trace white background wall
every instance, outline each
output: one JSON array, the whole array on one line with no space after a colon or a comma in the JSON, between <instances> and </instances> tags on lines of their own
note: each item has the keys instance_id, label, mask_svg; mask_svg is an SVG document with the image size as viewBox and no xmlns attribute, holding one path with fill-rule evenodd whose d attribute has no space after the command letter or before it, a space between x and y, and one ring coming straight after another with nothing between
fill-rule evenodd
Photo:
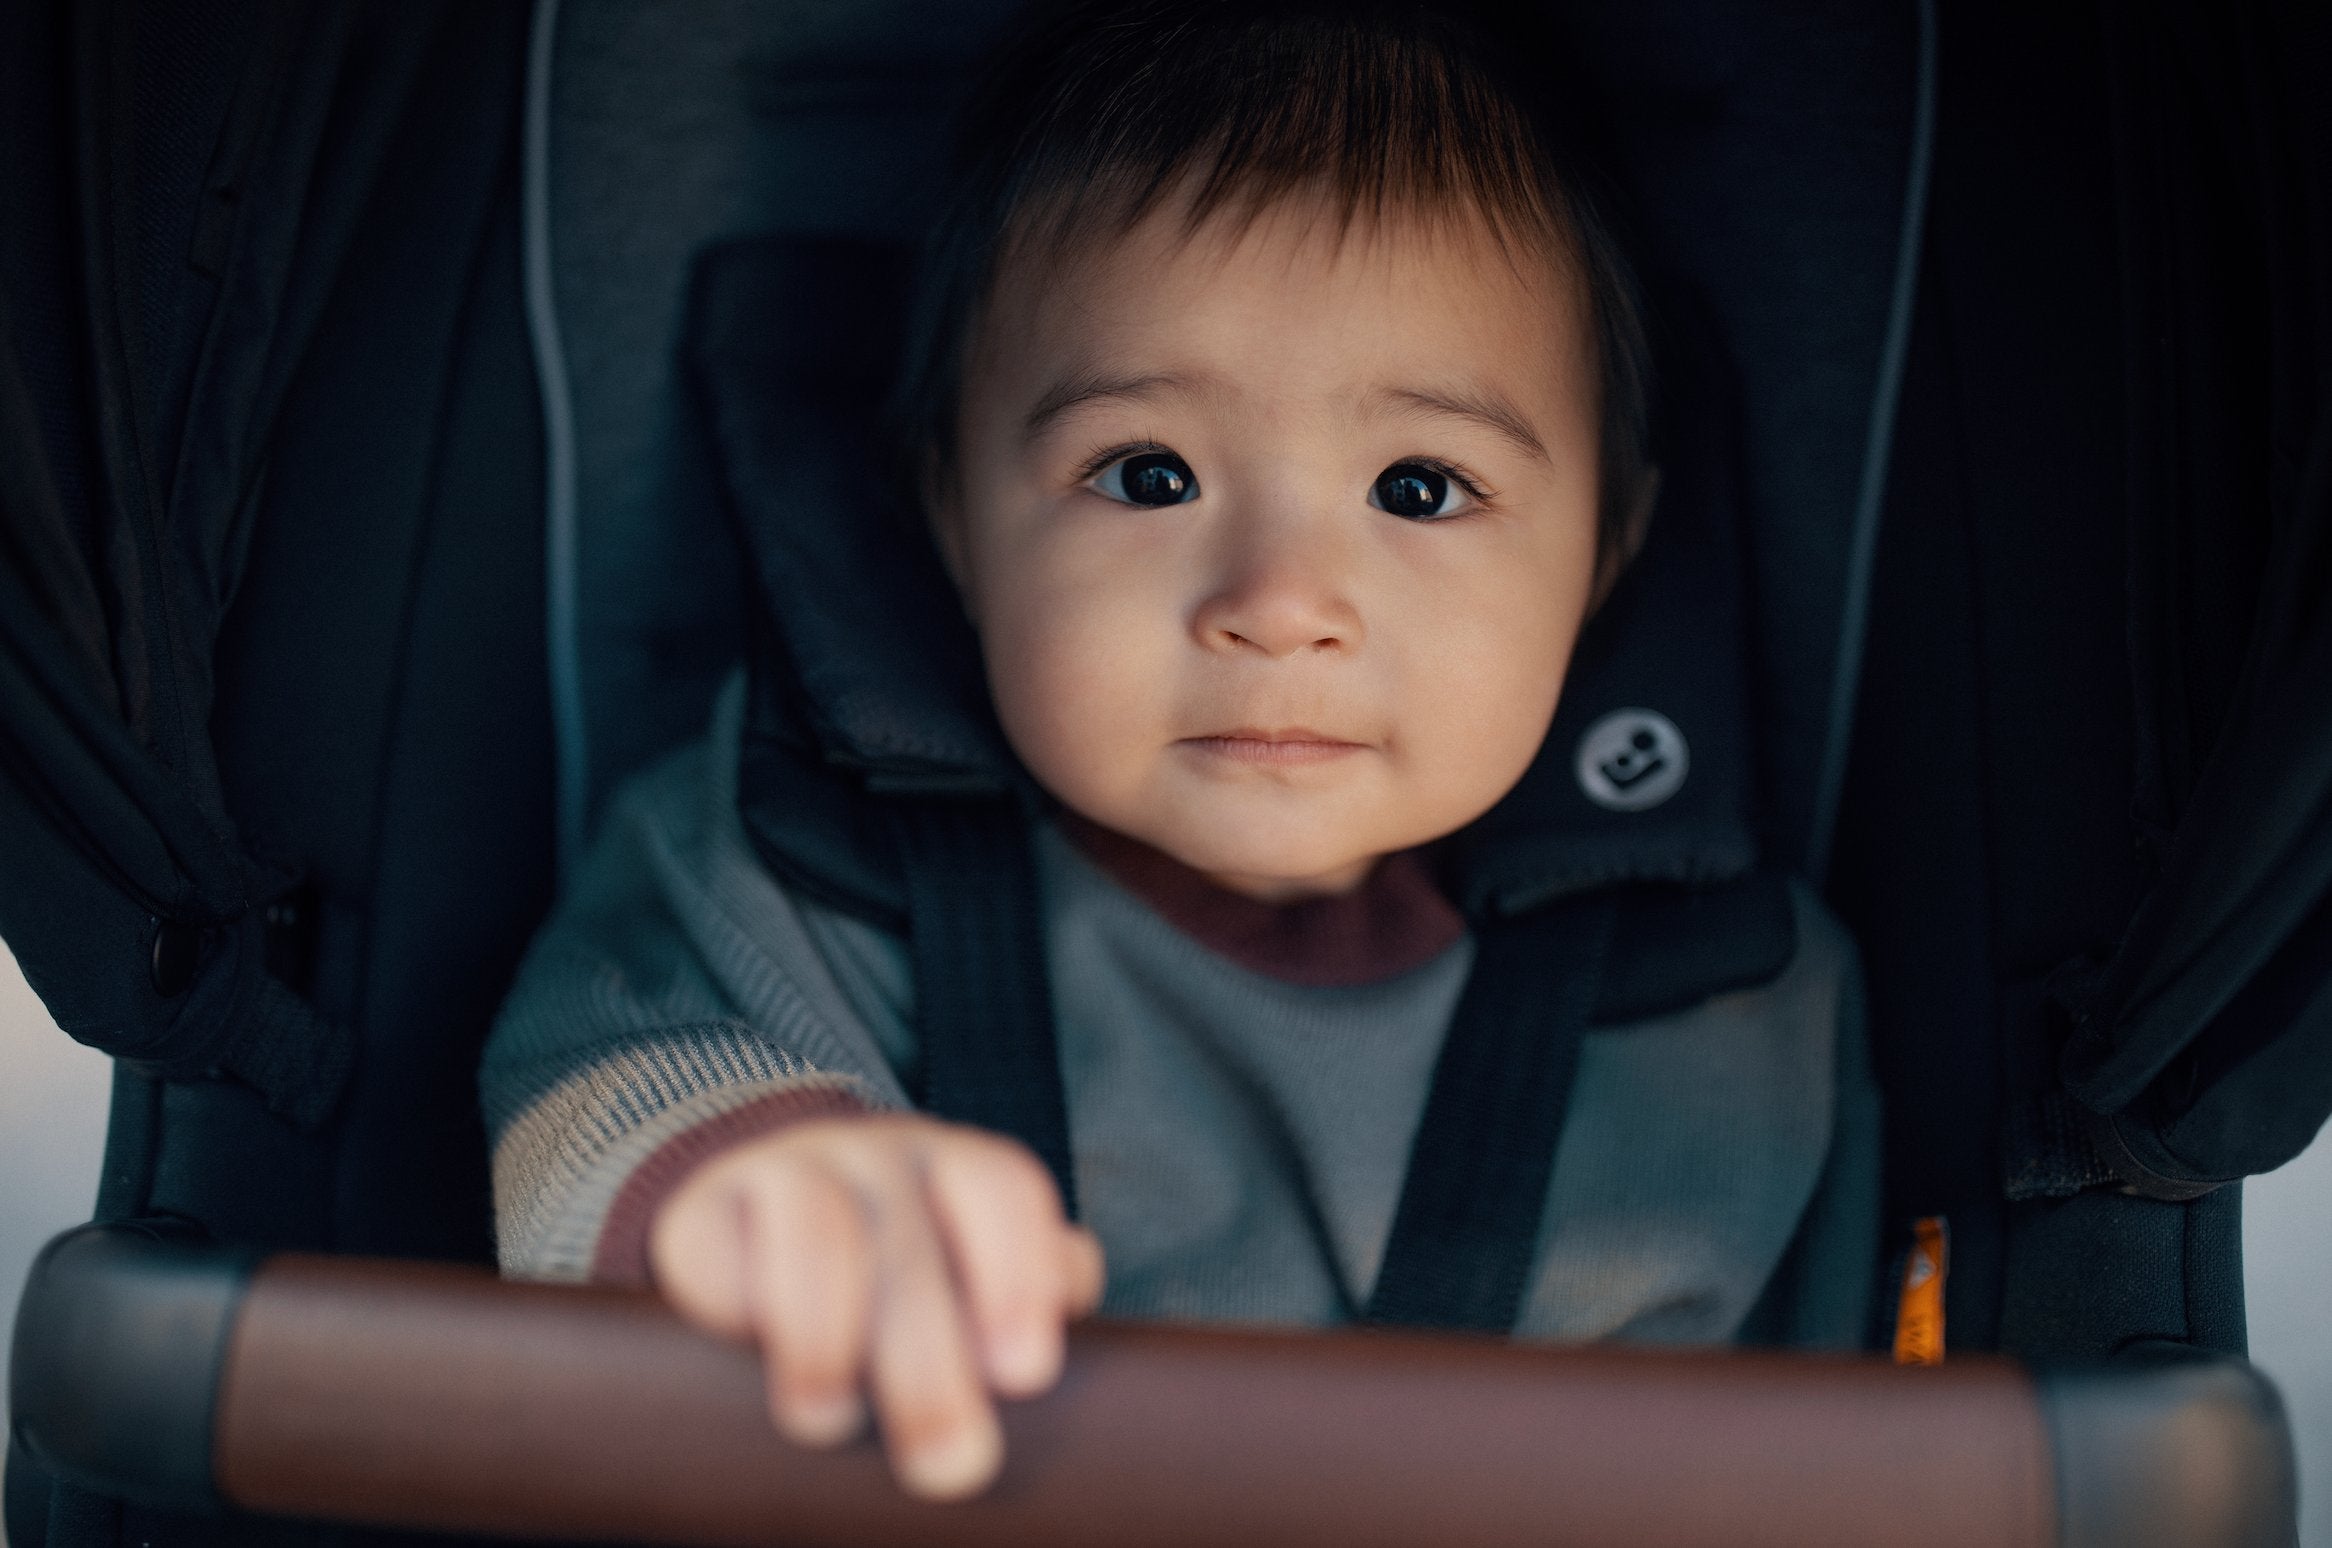
<instances>
[{"instance_id":1,"label":"white background wall","mask_svg":"<svg viewBox=\"0 0 2332 1548\"><path fill-rule=\"evenodd\" d=\"M61 1035L53 1026L4 947L0 945L0 1330L12 1329L20 1286L39 1246L58 1231L87 1218L93 1206L100 1165L111 1061ZM6 1413L6 1388L0 1384L0 1417ZM5 1548L5 1530L0 1526L0 1548Z\"/></svg>"},{"instance_id":2,"label":"white background wall","mask_svg":"<svg viewBox=\"0 0 2332 1548\"><path fill-rule=\"evenodd\" d=\"M2308 1152L2279 1171L2246 1184L2244 1244L2251 1351L2280 1384L2294 1415L2302 1481L2301 1548L2332 1548L2332 1303L2327 1293L2332 1290L2332 1127L2328 1127Z\"/></svg>"},{"instance_id":3,"label":"white background wall","mask_svg":"<svg viewBox=\"0 0 2332 1548\"><path fill-rule=\"evenodd\" d=\"M0 1328L11 1327L19 1287L35 1250L53 1233L87 1217L99 1169L108 1076L107 1061L56 1032L0 947ZM2298 1422L2305 1514L2301 1548L2332 1548L2332 1311L2332 1137L2326 1137L2301 1160L2247 1187L2245 1231L2253 1354L2281 1383Z\"/></svg>"}]
</instances>

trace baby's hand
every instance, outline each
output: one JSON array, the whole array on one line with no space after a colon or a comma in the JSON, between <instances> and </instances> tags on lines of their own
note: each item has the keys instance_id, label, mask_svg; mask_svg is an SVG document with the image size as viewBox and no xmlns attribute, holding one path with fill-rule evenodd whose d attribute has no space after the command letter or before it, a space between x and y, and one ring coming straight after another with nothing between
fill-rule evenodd
<instances>
[{"instance_id":1,"label":"baby's hand","mask_svg":"<svg viewBox=\"0 0 2332 1548\"><path fill-rule=\"evenodd\" d=\"M737 1147L701 1167L662 1206L653 1224L649 1253L657 1286L684 1318L717 1335L759 1342L777 1428L797 1442L819 1447L847 1440L864 1424L863 1390L873 1398L895 1475L909 1492L933 1499L964 1497L986 1486L1002 1463L1002 1436L989 1395L1030 1396L1050 1388L1062 1367L1064 1322L1097 1306L1103 1280L1100 1249L1091 1234L1066 1222L1050 1173L1023 1146L1000 1136L910 1113L809 1121Z\"/></svg>"}]
</instances>

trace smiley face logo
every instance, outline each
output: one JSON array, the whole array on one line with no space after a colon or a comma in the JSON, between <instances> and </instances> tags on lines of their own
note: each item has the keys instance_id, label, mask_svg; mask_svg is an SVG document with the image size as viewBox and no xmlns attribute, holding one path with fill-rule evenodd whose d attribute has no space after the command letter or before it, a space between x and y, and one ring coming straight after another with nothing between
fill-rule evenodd
<instances>
[{"instance_id":1,"label":"smiley face logo","mask_svg":"<svg viewBox=\"0 0 2332 1548\"><path fill-rule=\"evenodd\" d=\"M1686 741L1675 724L1655 711L1627 707L1605 715L1591 725L1579 742L1574 771L1583 791L1596 805L1612 811L1637 812L1656 807L1671 798L1683 786L1690 766Z\"/></svg>"}]
</instances>

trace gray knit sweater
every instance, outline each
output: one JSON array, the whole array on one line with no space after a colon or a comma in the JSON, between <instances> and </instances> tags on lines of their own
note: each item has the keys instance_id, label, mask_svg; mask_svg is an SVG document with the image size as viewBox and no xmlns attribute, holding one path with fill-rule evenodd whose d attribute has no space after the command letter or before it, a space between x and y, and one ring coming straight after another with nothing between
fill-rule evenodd
<instances>
[{"instance_id":1,"label":"gray knit sweater","mask_svg":"<svg viewBox=\"0 0 2332 1548\"><path fill-rule=\"evenodd\" d=\"M913 1060L913 987L902 941L781 889L758 862L735 811L736 694L729 695L711 736L632 782L526 964L487 1047L480 1084L491 1135L501 1259L508 1274L554 1279L640 1280L651 1211L691 1166L727 1143L807 1115L906 1105L898 1071ZM1080 1205L1107 1251L1109 1314L1249 1323L1333 1324L1365 1304L1383 1252L1440 1042L1472 961L1468 940L1395 979L1350 987L1305 987L1249 970L1190 939L1047 829L1037 837L1048 952ZM1754 1335L1802 1345L1853 1346L1865 1337L1876 1235L1877 1101L1864 1067L1852 952L1817 902L1799 894L1797 957L1775 982L1586 1037L1518 1332L1530 1338L1716 1343Z\"/></svg>"}]
</instances>

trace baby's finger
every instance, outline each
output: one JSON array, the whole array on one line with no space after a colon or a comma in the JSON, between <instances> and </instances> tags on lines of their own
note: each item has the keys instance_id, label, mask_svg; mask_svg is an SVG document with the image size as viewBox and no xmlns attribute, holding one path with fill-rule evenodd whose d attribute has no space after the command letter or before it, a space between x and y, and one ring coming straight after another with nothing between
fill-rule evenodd
<instances>
[{"instance_id":1,"label":"baby's finger","mask_svg":"<svg viewBox=\"0 0 2332 1548\"><path fill-rule=\"evenodd\" d=\"M1058 1376L1062 1359L1062 1325L1071 1305L1066 1259L1058 1244L1067 1231L1054 1182L1038 1161L1020 1146L984 1135L958 1134L932 1148L927 1178L944 1239L964 1291L986 1379L999 1393L1028 1397L1049 1388Z\"/></svg>"},{"instance_id":2,"label":"baby's finger","mask_svg":"<svg viewBox=\"0 0 2332 1548\"><path fill-rule=\"evenodd\" d=\"M1063 1235L1064 1280L1067 1287L1067 1313L1072 1317L1089 1315L1099 1308L1104 1294L1106 1278L1104 1253L1098 1238L1087 1228L1071 1225Z\"/></svg>"},{"instance_id":3,"label":"baby's finger","mask_svg":"<svg viewBox=\"0 0 2332 1548\"><path fill-rule=\"evenodd\" d=\"M762 1349L771 1413L780 1431L801 1445L835 1445L858 1433L865 1418L858 1383L865 1361L874 1275L871 1245L857 1194L842 1180L816 1167L787 1167L758 1176L750 1192L746 1226L746 1273L755 1330Z\"/></svg>"},{"instance_id":4,"label":"baby's finger","mask_svg":"<svg viewBox=\"0 0 2332 1548\"><path fill-rule=\"evenodd\" d=\"M903 1166L905 1197L887 1200L876 1225L878 1274L868 1380L895 1472L907 1492L935 1500L966 1497L986 1486L1001 1464L1002 1434L974 1362L959 1293L918 1176Z\"/></svg>"}]
</instances>

